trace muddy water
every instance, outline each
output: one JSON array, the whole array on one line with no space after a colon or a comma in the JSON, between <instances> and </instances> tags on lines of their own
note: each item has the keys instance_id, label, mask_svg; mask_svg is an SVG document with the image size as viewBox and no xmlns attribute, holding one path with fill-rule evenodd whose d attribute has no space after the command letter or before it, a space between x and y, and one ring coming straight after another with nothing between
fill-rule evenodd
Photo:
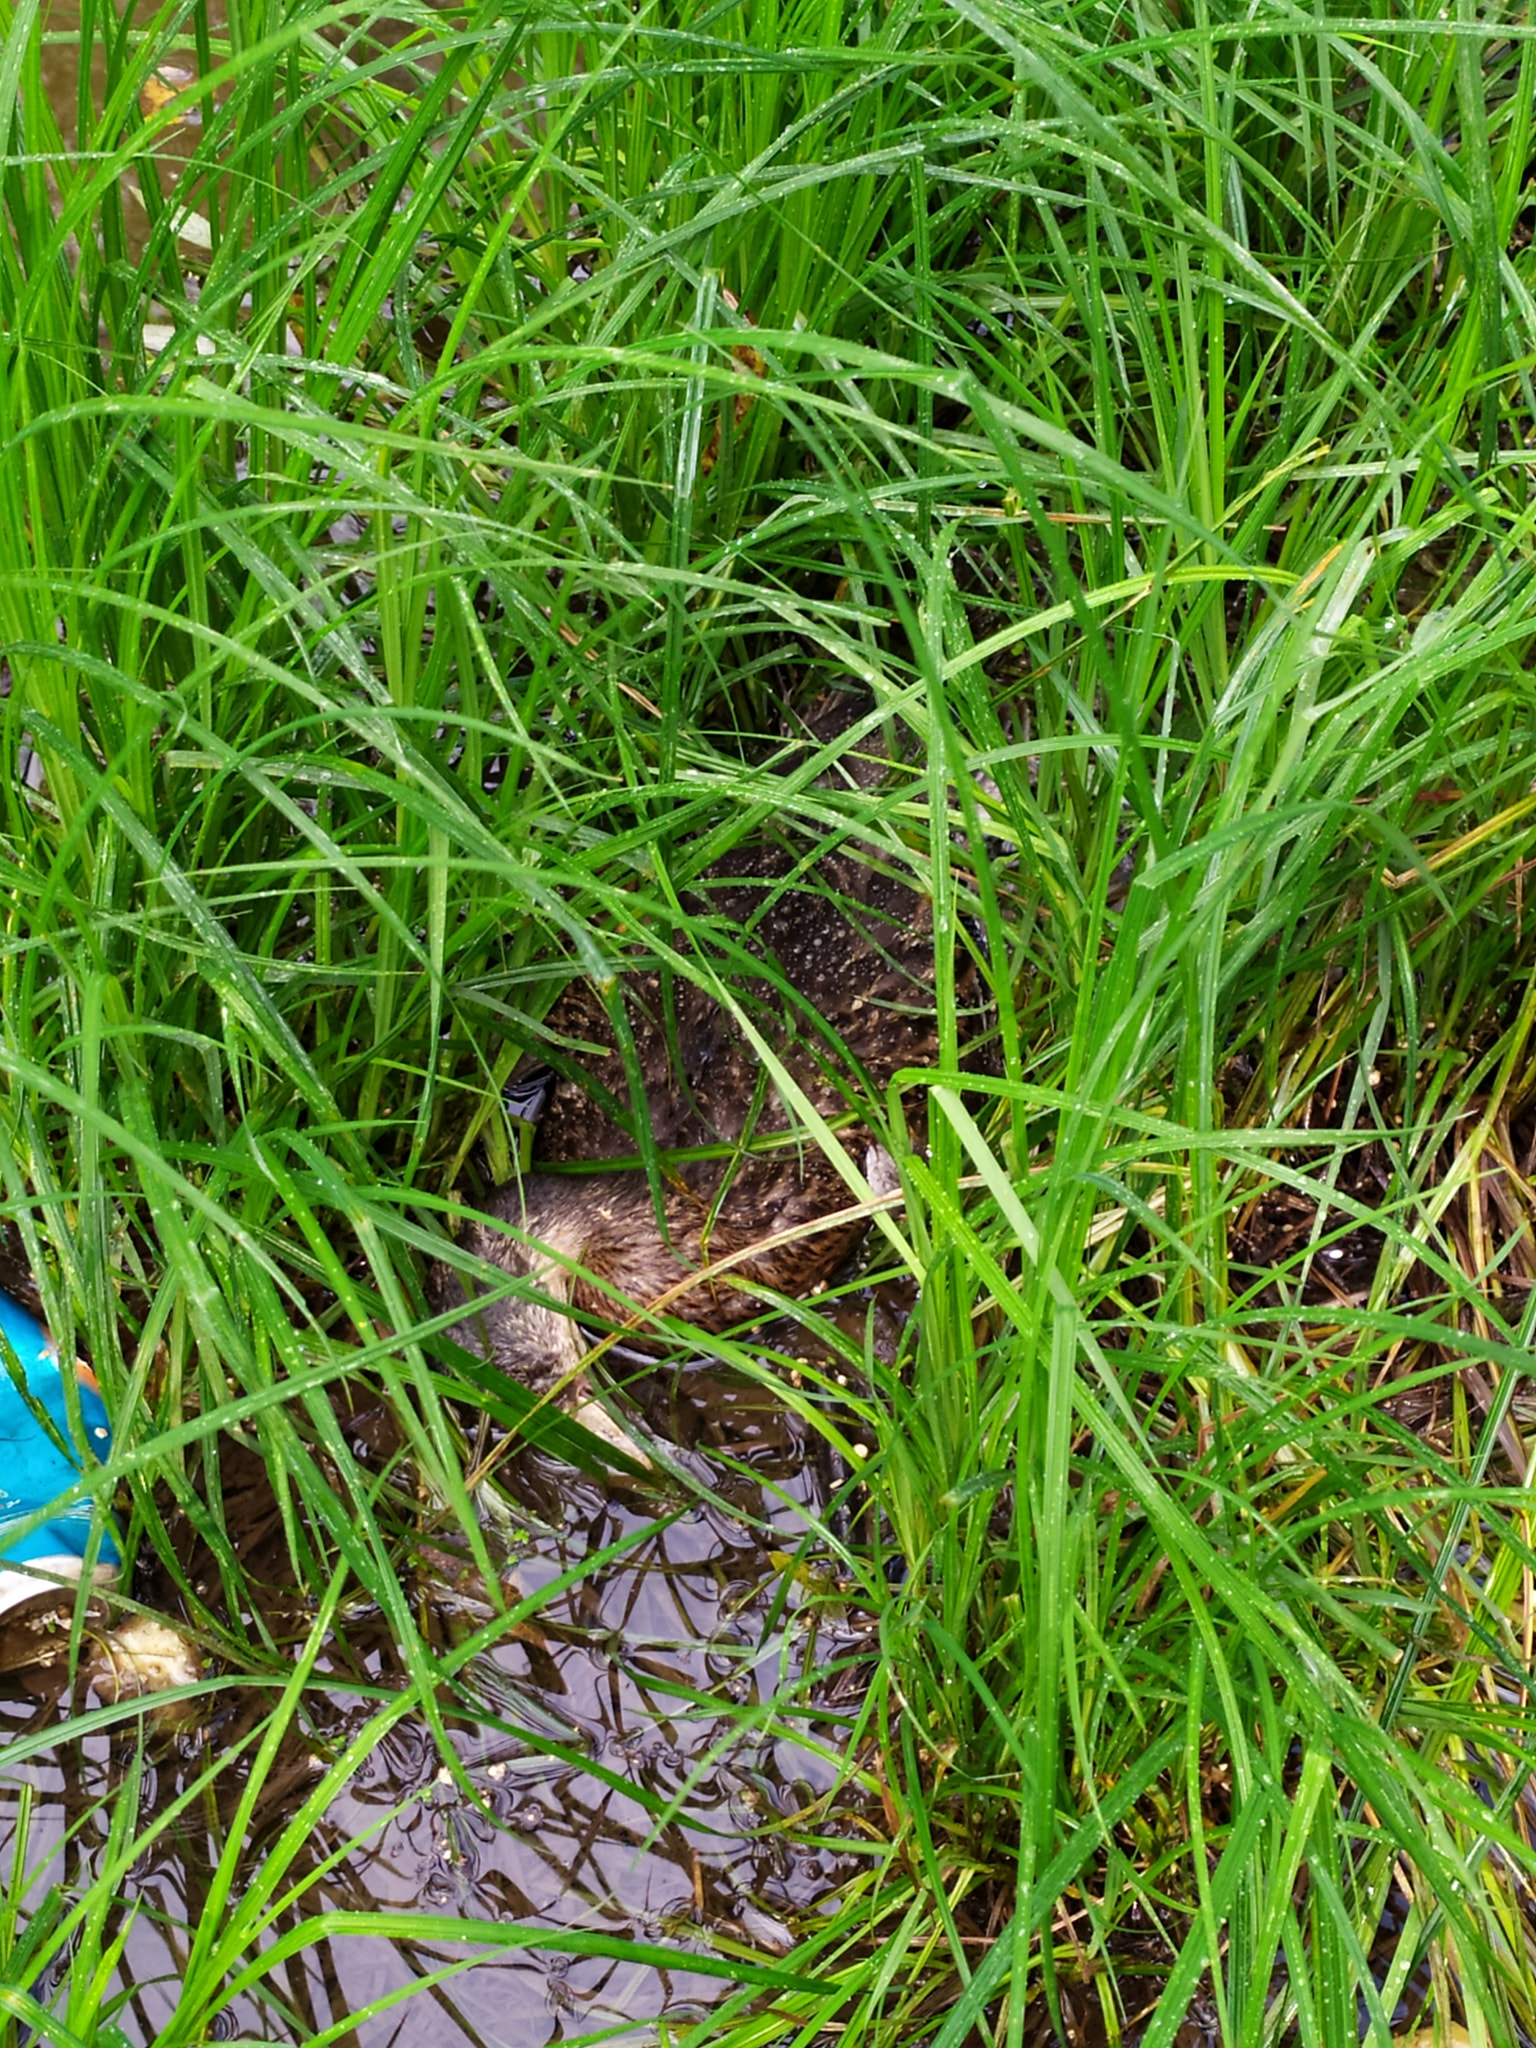
<instances>
[{"instance_id":1,"label":"muddy water","mask_svg":"<svg viewBox=\"0 0 1536 2048\"><path fill-rule=\"evenodd\" d=\"M331 1913L451 1916L532 1930L598 1932L661 1945L704 1972L546 1950L480 1955L462 1942L338 1933L307 1946L220 2014L220 2037L303 2043L323 2034L365 2048L400 2042L545 2044L619 2026L624 2043L655 2040L655 2021L701 2017L731 1982L707 1968L720 1940L770 1958L789 1942L791 1926L856 1867L822 1814L797 1842L794 1822L835 1785L839 1723L830 1699L801 1693L801 1678L862 1650L855 1622L803 1597L783 1564L828 1496L817 1445L762 1394L703 1371L690 1377L683 1400L723 1498L657 1525L655 1503L622 1497L525 1452L508 1488L525 1507L530 1528L509 1547L503 1582L510 1597L529 1596L629 1536L638 1548L554 1596L518 1633L479 1657L438 1698L463 1775L455 1777L423 1717L401 1720L363 1758L291 1864L284 1892L314 1880L270 1936ZM237 1690L191 1733L140 1737L136 1722L84 1740L64 1735L54 1750L0 1775L0 1869L13 1869L23 1789L33 1802L25 1858L34 1910L55 1882L75 1897L104 1854L115 1803L136 1795L140 1833L267 1712L272 1693ZM131 2043L150 2043L171 2016L244 1768L196 1799L135 1868L122 1896L121 2024ZM376 1617L352 1614L299 1737L284 1745L249 1827L237 1897L323 1771L379 1710L352 1682L397 1689L400 1659ZM422 1556L433 1592L424 1630L441 1644L483 1625L489 1612L446 1551ZM0 1681L0 1729L9 1736L45 1727L69 1711L41 1677ZM253 1547L273 1541L260 1477L234 1470L231 1529ZM406 2002L363 2024L352 2017L393 1994ZM781 1705L743 1734L739 1709ZM421 1980L454 1965L462 1972L432 1987ZM47 2003L62 1987L45 1979L32 1987Z\"/></svg>"}]
</instances>

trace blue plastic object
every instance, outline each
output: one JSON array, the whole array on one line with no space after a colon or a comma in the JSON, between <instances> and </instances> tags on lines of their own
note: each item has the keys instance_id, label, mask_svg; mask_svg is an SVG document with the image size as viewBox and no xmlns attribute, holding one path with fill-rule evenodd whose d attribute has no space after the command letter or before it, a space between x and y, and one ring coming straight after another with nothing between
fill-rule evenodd
<instances>
[{"instance_id":1,"label":"blue plastic object","mask_svg":"<svg viewBox=\"0 0 1536 2048\"><path fill-rule=\"evenodd\" d=\"M80 1499L25 1534L11 1535L37 1510L78 1484L84 1466L76 1454L57 1348L38 1319L9 1296L0 1298L0 1467L0 1616L25 1601L58 1589L51 1581L80 1578L94 1523L101 1521L93 1578L102 1583L118 1576L121 1553L110 1517L95 1509L90 1499ZM73 1369L79 1388L79 1417L92 1453L104 1460L111 1448L111 1425L92 1374L78 1361ZM26 1392L16 1383L18 1364Z\"/></svg>"}]
</instances>

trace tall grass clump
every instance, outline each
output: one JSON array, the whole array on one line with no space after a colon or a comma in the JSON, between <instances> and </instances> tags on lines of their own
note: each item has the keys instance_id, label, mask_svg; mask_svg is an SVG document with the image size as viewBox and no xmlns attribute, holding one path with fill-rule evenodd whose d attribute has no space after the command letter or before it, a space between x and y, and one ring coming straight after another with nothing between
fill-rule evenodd
<instances>
[{"instance_id":1,"label":"tall grass clump","mask_svg":"<svg viewBox=\"0 0 1536 2048\"><path fill-rule=\"evenodd\" d=\"M533 1595L449 1650L423 1634L411 1565L424 1500L496 1581L483 1502L465 1482L464 1403L519 1422L519 1395L472 1381L425 1307L422 1270L475 1190L510 1174L520 1141L502 1091L528 1053L563 982L653 965L717 986L722 936L679 901L713 861L761 833L864 850L933 897L944 1055L909 1084L928 1109L921 1146L897 1102L867 1104L903 1180L879 1246L921 1293L897 1359L802 1305L832 1366L777 1378L831 1437L867 1436L803 1578L860 1616L870 1655L839 1730L847 1781L823 1822L861 1862L781 1958L749 1943L708 1960L737 1990L674 2037L708 2044L1143 2041L1527 2040L1536 2029L1530 1914L1533 975L1524 886L1533 856L1532 43L1521 24L1467 11L1002 4L396 8L386 24L310 0L81 13L73 100L52 81L74 23L0 0L0 639L4 649L0 1112L7 1212L61 1342L87 1346L119 1423L110 1490L213 1657L203 1710L258 1700L153 1822L122 1798L78 1886L59 1888L16 1832L0 1926L0 2026L65 2042L141 2039L117 1974L133 1871L197 1809L218 1809L220 1846L161 2043L201 2041L236 1997L260 1997L275 2039L305 2038L282 1972L332 1938L471 1942L463 1961L554 1936L486 1919L311 1911L307 1836L391 1726L484 1717L473 1657L539 1612ZM285 1635L252 1600L220 1480L238 1450L265 1465L305 1619ZM841 775L792 710L846 684L895 765L875 787ZM252 1826L253 1800L291 1741L314 1742L319 1772L273 1835ZM950 949L980 961L994 1021L986 1057L967 1059ZM389 1684L354 1677L337 1647L364 1606L397 1648ZM359 1387L388 1404L399 1452L370 1464L344 1420ZM330 1742L315 1733L338 1689L363 1705ZM190 1526L213 1566L189 1575L172 1524ZM68 1727L136 1729L131 1703ZM685 1942L631 1947L676 1970Z\"/></svg>"}]
</instances>

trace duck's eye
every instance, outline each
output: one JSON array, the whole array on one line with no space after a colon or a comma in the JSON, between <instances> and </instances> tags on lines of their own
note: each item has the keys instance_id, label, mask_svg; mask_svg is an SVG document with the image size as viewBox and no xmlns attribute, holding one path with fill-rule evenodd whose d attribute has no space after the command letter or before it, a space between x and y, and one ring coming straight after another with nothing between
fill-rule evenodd
<instances>
[{"instance_id":1,"label":"duck's eye","mask_svg":"<svg viewBox=\"0 0 1536 2048\"><path fill-rule=\"evenodd\" d=\"M530 1123L537 1123L545 1111L557 1077L552 1068L540 1066L529 1071L515 1074L502 1091L502 1101L508 1115Z\"/></svg>"}]
</instances>

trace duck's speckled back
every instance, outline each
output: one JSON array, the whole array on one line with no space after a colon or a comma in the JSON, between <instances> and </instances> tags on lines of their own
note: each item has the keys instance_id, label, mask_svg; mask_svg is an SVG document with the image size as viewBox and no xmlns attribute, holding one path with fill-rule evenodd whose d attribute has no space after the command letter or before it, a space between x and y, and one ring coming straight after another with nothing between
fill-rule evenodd
<instances>
[{"instance_id":1,"label":"duck's speckled back","mask_svg":"<svg viewBox=\"0 0 1536 2048\"><path fill-rule=\"evenodd\" d=\"M839 854L802 873L787 850L762 845L739 849L713 871L687 908L708 914L722 937L714 969L819 1113L830 1116L845 1106L856 1073L879 1092L899 1068L931 1064L938 1050L933 1001L933 937L928 904L898 880ZM662 1151L737 1142L750 1135L782 1131L793 1121L736 1021L714 996L678 975L629 977L620 996L643 1082L645 1108L654 1142ZM603 1057L582 1060L593 1087L566 1075L556 1082L542 1119L536 1157L554 1164L634 1155L639 1148L623 1114L631 1109L629 1080L603 1000L589 983L575 983L557 1003L546 1022L561 1039L604 1046ZM958 976L964 1003L977 1002L975 967L966 961Z\"/></svg>"}]
</instances>

